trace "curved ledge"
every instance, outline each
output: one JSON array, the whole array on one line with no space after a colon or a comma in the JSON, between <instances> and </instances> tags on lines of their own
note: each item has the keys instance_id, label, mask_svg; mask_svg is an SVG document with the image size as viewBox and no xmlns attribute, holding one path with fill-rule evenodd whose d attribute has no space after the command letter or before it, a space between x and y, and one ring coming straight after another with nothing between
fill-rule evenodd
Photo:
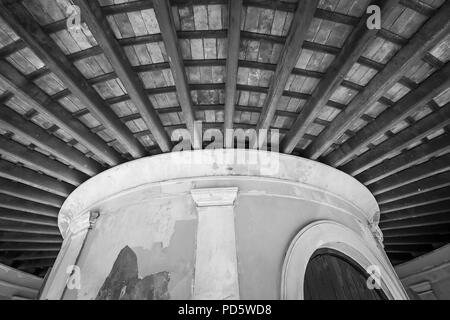
<instances>
[{"instance_id":1,"label":"curved ledge","mask_svg":"<svg viewBox=\"0 0 450 320\"><path fill-rule=\"evenodd\" d=\"M379 209L377 202L368 189L354 178L332 167L311 160L290 155L254 150L217 149L213 150L201 150L169 153L135 160L118 166L105 171L83 183L65 200L58 217L58 224L62 235L66 236L69 223L80 216L95 205L122 192L150 184L193 178L235 176L264 177L304 184L335 195L346 200L356 207L363 213L369 224L378 224Z\"/></svg>"}]
</instances>

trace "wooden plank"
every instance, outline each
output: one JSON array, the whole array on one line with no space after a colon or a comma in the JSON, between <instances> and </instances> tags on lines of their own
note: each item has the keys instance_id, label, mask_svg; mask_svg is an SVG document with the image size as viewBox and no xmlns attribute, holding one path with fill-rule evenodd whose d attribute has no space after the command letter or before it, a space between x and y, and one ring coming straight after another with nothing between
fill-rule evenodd
<instances>
[{"instance_id":1,"label":"wooden plank","mask_svg":"<svg viewBox=\"0 0 450 320\"><path fill-rule=\"evenodd\" d=\"M61 207L64 201L64 198L47 192L42 190L22 184L17 183L6 179L0 178L0 193L12 196L19 198L44 204L59 208Z\"/></svg>"},{"instance_id":2,"label":"wooden plank","mask_svg":"<svg viewBox=\"0 0 450 320\"><path fill-rule=\"evenodd\" d=\"M118 153L108 147L106 143L99 137L92 133L78 120L73 118L69 112L61 105L51 98L33 82L29 81L7 62L0 60L0 75L10 86L9 90L15 95L27 102L36 110L45 115L59 127L81 143L93 153L108 164L112 166L119 164L122 160Z\"/></svg>"},{"instance_id":3,"label":"wooden plank","mask_svg":"<svg viewBox=\"0 0 450 320\"><path fill-rule=\"evenodd\" d=\"M378 195L412 183L450 170L450 153L449 155L445 155L405 170L374 183L369 186L370 191L376 196Z\"/></svg>"},{"instance_id":4,"label":"wooden plank","mask_svg":"<svg viewBox=\"0 0 450 320\"><path fill-rule=\"evenodd\" d=\"M183 61L176 32L170 5L166 0L153 0L154 9L158 21L162 36L165 45L177 91L178 100L182 108L184 121L191 134L191 139L194 141L201 141L194 127L195 115L193 110L192 101L186 75Z\"/></svg>"},{"instance_id":5,"label":"wooden plank","mask_svg":"<svg viewBox=\"0 0 450 320\"><path fill-rule=\"evenodd\" d=\"M386 177L401 171L434 156L450 151L450 143L449 145L450 134L446 133L434 139L427 143L424 143L393 158L385 161L356 176L359 181L367 185L369 185Z\"/></svg>"},{"instance_id":6,"label":"wooden plank","mask_svg":"<svg viewBox=\"0 0 450 320\"><path fill-rule=\"evenodd\" d=\"M88 83L81 73L69 60L50 37L44 33L38 24L28 12L22 4L16 2L4 1L0 6L0 15L8 24L29 46L34 52L47 66L86 106L97 119L115 133L116 138L133 157L141 157L145 155L145 150L133 136L126 126L112 113L108 105L104 102L100 96Z\"/></svg>"},{"instance_id":7,"label":"wooden plank","mask_svg":"<svg viewBox=\"0 0 450 320\"><path fill-rule=\"evenodd\" d=\"M71 169L62 163L51 159L40 153L31 150L25 146L1 136L0 137L0 152L13 158L35 170L40 171L48 175L71 184L77 186L87 180L88 176L75 170Z\"/></svg>"},{"instance_id":8,"label":"wooden plank","mask_svg":"<svg viewBox=\"0 0 450 320\"><path fill-rule=\"evenodd\" d=\"M376 120L368 124L356 134L325 158L325 162L334 166L337 166L355 156L361 147L370 143L415 112L424 105L444 91L450 86L450 62L445 67L433 74L424 81L414 90L408 93L391 107L378 116ZM382 150L382 147L377 147L377 151L371 150L371 155L365 155L357 159L352 163L345 166L351 173L363 171L369 165L368 160L376 161L381 152L391 152L396 148L401 148L411 142L413 139L418 140L420 136L425 137L434 128L438 128L443 126L450 121L450 103L448 106L444 107L432 117L428 117L423 121L400 133L393 139L389 139Z\"/></svg>"},{"instance_id":9,"label":"wooden plank","mask_svg":"<svg viewBox=\"0 0 450 320\"><path fill-rule=\"evenodd\" d=\"M450 172L444 172L406 185L381 194L375 197L379 205L381 205L402 199L431 191L445 187L450 186Z\"/></svg>"},{"instance_id":10,"label":"wooden plank","mask_svg":"<svg viewBox=\"0 0 450 320\"><path fill-rule=\"evenodd\" d=\"M359 118L384 94L413 66L416 65L426 52L433 48L439 41L447 35L450 30L450 21L448 17L450 14L450 2L447 1L437 12L410 40L389 62L369 83L364 90L354 98L344 111L340 113L329 127L323 131L320 135L308 148L306 155L312 159L316 159L328 149L348 128L353 122Z\"/></svg>"},{"instance_id":11,"label":"wooden plank","mask_svg":"<svg viewBox=\"0 0 450 320\"><path fill-rule=\"evenodd\" d=\"M450 215L447 211L445 213L434 215L415 218L408 219L404 219L400 221L380 222L380 227L384 231L395 229L402 229L418 227L431 226L436 226L445 225L450 223ZM450 229L447 231L450 232Z\"/></svg>"},{"instance_id":12,"label":"wooden plank","mask_svg":"<svg viewBox=\"0 0 450 320\"><path fill-rule=\"evenodd\" d=\"M19 211L31 213L44 216L56 218L58 215L59 209L49 206L42 204L37 203L30 201L17 198L6 195L0 194L0 209L1 212L4 208L8 209L17 210Z\"/></svg>"},{"instance_id":13,"label":"wooden plank","mask_svg":"<svg viewBox=\"0 0 450 320\"><path fill-rule=\"evenodd\" d=\"M233 124L237 90L236 91L238 69L240 46L241 19L242 13L242 0L238 0L234 1L229 1L229 6L228 10L229 14L228 39L227 46L226 75L225 84L225 96L224 119L224 132L228 129L233 129Z\"/></svg>"},{"instance_id":14,"label":"wooden plank","mask_svg":"<svg viewBox=\"0 0 450 320\"><path fill-rule=\"evenodd\" d=\"M51 258L53 259L42 259L31 261L22 262L18 264L17 265L17 269L22 270L32 269L39 268L51 267L54 265L55 259L56 258Z\"/></svg>"},{"instance_id":15,"label":"wooden plank","mask_svg":"<svg viewBox=\"0 0 450 320\"><path fill-rule=\"evenodd\" d=\"M344 46L328 68L326 74L316 87L313 92L310 98L302 109L297 119L289 132L282 141L281 150L285 153L291 153L303 136L314 119L318 117L322 109L336 90L342 83L345 77L353 66L358 60L366 48L368 44L374 40L378 33L376 29L371 30L367 28L366 24L369 14L364 14L355 28L349 36ZM382 15L385 19L389 19L389 15L393 14L393 8L398 4L399 0L388 0L382 2Z\"/></svg>"},{"instance_id":16,"label":"wooden plank","mask_svg":"<svg viewBox=\"0 0 450 320\"><path fill-rule=\"evenodd\" d=\"M7 243L0 243L0 252L9 251L42 251L55 251L60 249L62 245L58 244L29 244Z\"/></svg>"},{"instance_id":17,"label":"wooden plank","mask_svg":"<svg viewBox=\"0 0 450 320\"><path fill-rule=\"evenodd\" d=\"M10 221L20 222L32 224L37 225L48 226L52 226L57 227L58 225L57 219L55 217L39 215L40 214L34 214L29 212L25 212L17 210L11 209L0 208L0 219ZM1 202L1 197L0 200Z\"/></svg>"},{"instance_id":18,"label":"wooden plank","mask_svg":"<svg viewBox=\"0 0 450 320\"><path fill-rule=\"evenodd\" d=\"M291 73L297 62L300 55L302 46L307 34L310 25L313 19L314 13L317 7L318 1L314 0L307 0L299 2L292 21L291 28L289 32L274 75L263 107L263 110L257 124L257 129L269 129L276 111L278 103L283 94L287 82Z\"/></svg>"},{"instance_id":19,"label":"wooden plank","mask_svg":"<svg viewBox=\"0 0 450 320\"><path fill-rule=\"evenodd\" d=\"M35 260L40 259L47 259L56 258L59 252L59 249L52 252L25 252L18 255L15 253L10 254L8 253L4 253L0 259L0 261L6 262L19 261Z\"/></svg>"},{"instance_id":20,"label":"wooden plank","mask_svg":"<svg viewBox=\"0 0 450 320\"><path fill-rule=\"evenodd\" d=\"M100 7L96 1L76 0L73 2L81 8L81 13L89 27L89 29L95 38L113 67L115 71L142 117L148 128L152 133L155 140L158 144L163 152L167 152L171 150L171 142L167 133L164 129L161 121L146 93L141 81L133 70L131 65L121 46L119 45L109 24L102 12Z\"/></svg>"},{"instance_id":21,"label":"wooden plank","mask_svg":"<svg viewBox=\"0 0 450 320\"><path fill-rule=\"evenodd\" d=\"M444 201L435 203L406 209L395 211L397 212L386 213L381 215L381 220L386 222L389 221L394 221L406 219L410 219L428 216L443 213L448 212L450 203L449 199Z\"/></svg>"},{"instance_id":22,"label":"wooden plank","mask_svg":"<svg viewBox=\"0 0 450 320\"><path fill-rule=\"evenodd\" d=\"M397 200L392 202L380 205L380 210L382 214L387 213L418 206L430 204L443 201L444 200L450 200L450 187L444 187L439 189L426 192L418 195L414 195L406 198Z\"/></svg>"},{"instance_id":23,"label":"wooden plank","mask_svg":"<svg viewBox=\"0 0 450 320\"><path fill-rule=\"evenodd\" d=\"M427 244L446 243L450 242L450 235L426 235L422 236L416 236L396 237L392 237L384 238L384 244L387 245L389 245L387 244L393 245L422 244Z\"/></svg>"},{"instance_id":24,"label":"wooden plank","mask_svg":"<svg viewBox=\"0 0 450 320\"><path fill-rule=\"evenodd\" d=\"M0 104L0 122L2 128L24 137L33 144L55 156L65 161L78 170L92 177L101 171L101 166L93 160L88 158L81 152L73 148L54 136L49 134L43 129L37 125L27 120L7 106Z\"/></svg>"}]
</instances>

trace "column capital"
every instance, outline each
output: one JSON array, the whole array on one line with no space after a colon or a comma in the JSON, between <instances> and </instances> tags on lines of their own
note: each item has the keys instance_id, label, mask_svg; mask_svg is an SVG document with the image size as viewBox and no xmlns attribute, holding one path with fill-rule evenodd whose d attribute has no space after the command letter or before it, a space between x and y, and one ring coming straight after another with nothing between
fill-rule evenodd
<instances>
[{"instance_id":1,"label":"column capital","mask_svg":"<svg viewBox=\"0 0 450 320\"><path fill-rule=\"evenodd\" d=\"M191 190L191 194L194 201L198 207L221 206L232 206L237 196L238 191L238 187L229 187L225 188L217 188L195 189Z\"/></svg>"}]
</instances>

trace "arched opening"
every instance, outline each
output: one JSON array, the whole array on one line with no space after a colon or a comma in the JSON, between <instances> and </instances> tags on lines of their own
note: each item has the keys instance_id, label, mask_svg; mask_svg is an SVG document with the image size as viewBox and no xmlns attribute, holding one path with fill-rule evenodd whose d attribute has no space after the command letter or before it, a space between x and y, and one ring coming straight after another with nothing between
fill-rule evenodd
<instances>
[{"instance_id":1,"label":"arched opening","mask_svg":"<svg viewBox=\"0 0 450 320\"><path fill-rule=\"evenodd\" d=\"M308 263L305 274L304 287L304 300L386 300L388 299L382 290L370 289L367 285L367 281L369 276L365 270L352 259L340 252L332 249L323 248L316 251L312 256Z\"/></svg>"}]
</instances>

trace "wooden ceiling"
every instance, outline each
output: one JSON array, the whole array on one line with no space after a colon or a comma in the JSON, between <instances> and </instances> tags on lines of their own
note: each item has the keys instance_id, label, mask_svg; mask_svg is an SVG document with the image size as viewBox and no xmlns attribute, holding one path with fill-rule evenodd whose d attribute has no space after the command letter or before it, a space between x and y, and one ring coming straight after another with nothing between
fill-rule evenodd
<instances>
[{"instance_id":1,"label":"wooden ceiling","mask_svg":"<svg viewBox=\"0 0 450 320\"><path fill-rule=\"evenodd\" d=\"M382 10L382 30L368 30L366 26L368 0L292 0L288 1L226 0L126 0L0 0L0 262L42 276L53 263L62 242L57 226L57 213L65 198L82 182L108 168L129 160L172 150L171 132L179 127L193 131L194 120L203 120L203 128L278 128L281 134L281 151L314 159L336 167L352 175L367 186L377 198L381 209L381 226L385 239L385 248L392 262L398 264L450 242L450 64L450 0L375 0ZM81 7L82 29L78 32L67 30L67 7L72 3Z\"/></svg>"}]
</instances>

